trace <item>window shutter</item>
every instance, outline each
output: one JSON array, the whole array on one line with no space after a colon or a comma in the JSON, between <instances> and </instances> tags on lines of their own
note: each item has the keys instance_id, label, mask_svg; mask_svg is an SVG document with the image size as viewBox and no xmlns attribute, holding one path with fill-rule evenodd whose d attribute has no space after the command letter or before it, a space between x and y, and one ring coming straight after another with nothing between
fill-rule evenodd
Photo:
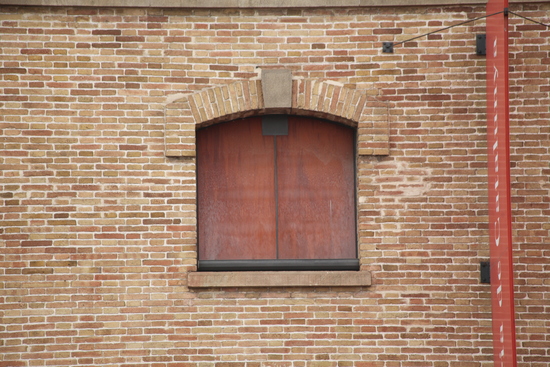
<instances>
[{"instance_id":1,"label":"window shutter","mask_svg":"<svg viewBox=\"0 0 550 367\"><path fill-rule=\"evenodd\" d=\"M355 178L355 132L351 128L316 119L292 116L272 118L248 118L211 126L197 131L199 262L246 260L235 264L247 264L247 260L273 260L292 264L298 260L317 260L316 266L327 266L326 260L356 259ZM257 263L249 266L257 268Z\"/></svg>"},{"instance_id":2,"label":"window shutter","mask_svg":"<svg viewBox=\"0 0 550 367\"><path fill-rule=\"evenodd\" d=\"M331 259L356 257L355 211L354 146L354 133L351 128L318 120L294 117L289 120L289 135L277 137L277 147L279 243L279 258L290 259Z\"/></svg>"},{"instance_id":3,"label":"window shutter","mask_svg":"<svg viewBox=\"0 0 550 367\"><path fill-rule=\"evenodd\" d=\"M212 126L200 131L197 135L198 212L199 230L199 258L206 260L243 259L270 259L276 257L276 232L274 186L274 146L273 137L262 135L261 118L250 118Z\"/></svg>"}]
</instances>

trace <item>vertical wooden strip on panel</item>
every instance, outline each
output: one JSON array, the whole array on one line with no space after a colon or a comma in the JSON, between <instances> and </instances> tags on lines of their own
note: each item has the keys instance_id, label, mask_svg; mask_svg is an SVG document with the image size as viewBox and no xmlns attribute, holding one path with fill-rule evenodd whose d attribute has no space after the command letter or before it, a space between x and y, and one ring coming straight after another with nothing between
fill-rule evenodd
<instances>
[{"instance_id":1,"label":"vertical wooden strip on panel","mask_svg":"<svg viewBox=\"0 0 550 367\"><path fill-rule=\"evenodd\" d=\"M279 259L335 259L356 257L356 248L354 156L354 132L351 128L314 119L293 116L289 120L289 136L277 136L278 194L279 206L278 210L279 220Z\"/></svg>"},{"instance_id":2,"label":"vertical wooden strip on panel","mask_svg":"<svg viewBox=\"0 0 550 367\"><path fill-rule=\"evenodd\" d=\"M199 247L199 260L272 259L276 257L275 229L274 170L274 136L262 136L261 118L250 118L212 126L198 131L197 140Z\"/></svg>"}]
</instances>

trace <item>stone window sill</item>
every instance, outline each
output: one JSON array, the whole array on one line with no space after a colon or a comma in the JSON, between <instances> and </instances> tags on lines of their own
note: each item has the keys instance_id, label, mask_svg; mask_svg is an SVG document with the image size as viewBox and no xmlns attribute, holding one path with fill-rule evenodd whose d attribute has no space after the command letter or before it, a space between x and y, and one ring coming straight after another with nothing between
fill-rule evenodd
<instances>
[{"instance_id":1,"label":"stone window sill","mask_svg":"<svg viewBox=\"0 0 550 367\"><path fill-rule=\"evenodd\" d=\"M364 271L244 271L242 272L192 272L188 273L188 288L194 288L259 287L346 287L371 286L371 276L370 272Z\"/></svg>"}]
</instances>

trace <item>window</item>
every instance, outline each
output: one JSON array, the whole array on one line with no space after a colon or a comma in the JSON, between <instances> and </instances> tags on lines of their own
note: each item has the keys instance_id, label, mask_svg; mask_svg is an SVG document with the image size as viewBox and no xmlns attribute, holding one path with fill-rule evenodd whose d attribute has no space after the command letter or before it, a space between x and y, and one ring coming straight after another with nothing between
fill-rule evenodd
<instances>
[{"instance_id":1,"label":"window","mask_svg":"<svg viewBox=\"0 0 550 367\"><path fill-rule=\"evenodd\" d=\"M197 133L198 235L199 270L357 270L359 266L356 245L355 184L355 132L352 128L318 119L280 115L271 115L237 120L200 129Z\"/></svg>"}]
</instances>

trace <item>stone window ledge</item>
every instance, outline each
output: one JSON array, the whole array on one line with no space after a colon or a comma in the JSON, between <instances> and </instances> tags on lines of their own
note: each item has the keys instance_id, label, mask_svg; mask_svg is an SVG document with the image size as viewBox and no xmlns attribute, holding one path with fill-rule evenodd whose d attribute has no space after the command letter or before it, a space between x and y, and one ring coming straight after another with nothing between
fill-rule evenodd
<instances>
[{"instance_id":1,"label":"stone window ledge","mask_svg":"<svg viewBox=\"0 0 550 367\"><path fill-rule=\"evenodd\" d=\"M364 271L249 271L251 272L192 272L188 273L188 288L195 288L256 287L346 287L367 286L371 286L371 276L370 272Z\"/></svg>"}]
</instances>

